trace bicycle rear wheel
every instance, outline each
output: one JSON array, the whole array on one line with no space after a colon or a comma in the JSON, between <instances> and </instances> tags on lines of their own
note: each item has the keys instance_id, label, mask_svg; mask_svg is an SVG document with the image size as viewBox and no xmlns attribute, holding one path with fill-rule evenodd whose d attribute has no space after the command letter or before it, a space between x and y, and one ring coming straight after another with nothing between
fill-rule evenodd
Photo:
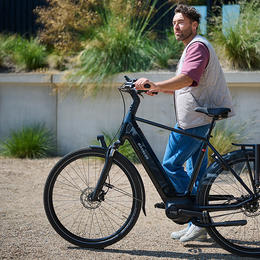
<instances>
[{"instance_id":1,"label":"bicycle rear wheel","mask_svg":"<svg viewBox=\"0 0 260 260\"><path fill-rule=\"evenodd\" d=\"M115 153L112 166L98 201L91 201L89 198L94 189L105 161L105 150L97 147L77 151L63 158L54 166L47 179L44 191L44 203L45 211L49 221L58 234L71 243L81 247L96 248L103 248L116 242L121 239L132 229L138 218L142 203L142 192L135 168L127 159L118 153Z\"/></svg>"},{"instance_id":2,"label":"bicycle rear wheel","mask_svg":"<svg viewBox=\"0 0 260 260\"><path fill-rule=\"evenodd\" d=\"M207 212L207 218L210 223L225 222L229 221L246 220L247 224L245 225L233 226L225 226L211 227L207 228L209 235L225 249L230 252L241 256L260 257L260 214L259 199L249 203L238 209L213 212ZM200 189L198 196L198 202L200 206L213 205L228 205L232 203L244 201L251 196L237 180L230 171L225 171L219 163L213 163L209 168L204 178L202 179ZM239 175L246 185L253 191L252 179L250 176L250 171L253 177L254 175L254 155L253 151L248 150L245 152L237 151L227 154L225 157L228 163Z\"/></svg>"}]
</instances>

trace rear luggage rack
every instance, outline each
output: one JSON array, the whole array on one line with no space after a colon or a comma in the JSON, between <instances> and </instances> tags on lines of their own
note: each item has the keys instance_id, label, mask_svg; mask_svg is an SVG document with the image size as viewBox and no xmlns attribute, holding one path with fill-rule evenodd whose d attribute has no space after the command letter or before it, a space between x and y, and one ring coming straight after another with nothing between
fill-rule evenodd
<instances>
[{"instance_id":1,"label":"rear luggage rack","mask_svg":"<svg viewBox=\"0 0 260 260\"><path fill-rule=\"evenodd\" d=\"M232 145L236 146L240 146L242 150L245 150L246 147L250 147L254 149L253 150L255 155L255 183L258 188L260 185L260 144L240 144L232 143Z\"/></svg>"}]
</instances>

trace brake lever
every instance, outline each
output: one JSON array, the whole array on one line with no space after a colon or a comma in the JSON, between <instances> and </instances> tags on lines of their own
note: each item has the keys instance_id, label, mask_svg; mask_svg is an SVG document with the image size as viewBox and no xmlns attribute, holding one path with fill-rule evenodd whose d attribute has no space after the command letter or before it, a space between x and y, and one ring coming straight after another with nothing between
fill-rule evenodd
<instances>
[{"instance_id":1,"label":"brake lever","mask_svg":"<svg viewBox=\"0 0 260 260\"><path fill-rule=\"evenodd\" d=\"M129 82L132 80L127 76L125 75L124 77L128 83Z\"/></svg>"},{"instance_id":2,"label":"brake lever","mask_svg":"<svg viewBox=\"0 0 260 260\"><path fill-rule=\"evenodd\" d=\"M126 86L130 89L128 90L133 89L135 89L137 94L143 97L143 98L145 97L141 94L143 93L146 93L151 86L150 84L146 83L144 86L144 88L148 89L146 90L137 90L136 91L134 82L138 81L137 80L136 78L131 80L128 76L124 75L126 76L124 76L127 82L125 83L124 84L121 88L122 91L124 89L123 86ZM156 95L159 93L157 92L152 92L152 94Z\"/></svg>"}]
</instances>

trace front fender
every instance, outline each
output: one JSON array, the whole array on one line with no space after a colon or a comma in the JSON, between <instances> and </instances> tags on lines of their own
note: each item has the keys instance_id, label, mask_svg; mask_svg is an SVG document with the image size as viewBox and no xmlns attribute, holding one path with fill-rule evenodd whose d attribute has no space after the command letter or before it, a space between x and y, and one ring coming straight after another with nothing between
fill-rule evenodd
<instances>
[{"instance_id":1,"label":"front fender","mask_svg":"<svg viewBox=\"0 0 260 260\"><path fill-rule=\"evenodd\" d=\"M146 216L146 211L145 207L146 203L146 198L144 185L141 177L138 171L133 163L126 157L117 151L116 150L115 154L120 157L128 163L126 164L129 164L132 169L132 173L133 171L136 176L137 176L138 182L140 186L141 190L142 202L142 209L145 216Z\"/></svg>"}]
</instances>

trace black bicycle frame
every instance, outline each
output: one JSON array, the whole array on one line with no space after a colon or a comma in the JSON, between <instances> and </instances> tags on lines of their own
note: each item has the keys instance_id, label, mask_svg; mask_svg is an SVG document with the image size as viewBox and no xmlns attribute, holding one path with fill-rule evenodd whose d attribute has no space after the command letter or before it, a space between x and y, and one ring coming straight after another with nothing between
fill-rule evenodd
<instances>
[{"instance_id":1,"label":"black bicycle frame","mask_svg":"<svg viewBox=\"0 0 260 260\"><path fill-rule=\"evenodd\" d=\"M209 140L210 136L215 124L216 119L213 118L206 137L203 137L187 133L181 130L177 129L144 119L135 116L140 103L140 99L135 90L129 91L133 99L133 102L130 107L128 112L124 119L119 136L118 141L107 149L106 163L92 198L96 199L104 183L111 165L110 164L113 154L114 146L118 146L123 144L127 140L129 141L153 183L163 201L165 202L178 197L193 197L191 194L194 184L196 180L204 157L208 146L211 148L218 160L223 166L226 169L230 170L235 177L248 192L251 195L253 195L252 191L247 186L236 172L227 164L223 158L210 143ZM184 194L177 194L173 185L163 168L161 164L137 123L136 121L148 124L171 131L198 139L202 141L199 157L195 165L188 188ZM224 205L204 206L202 210L216 211L225 209L226 210L241 207L240 203L235 203L232 205Z\"/></svg>"},{"instance_id":2,"label":"black bicycle frame","mask_svg":"<svg viewBox=\"0 0 260 260\"><path fill-rule=\"evenodd\" d=\"M128 113L123 122L119 136L119 140L122 145L126 139L129 141L149 176L162 199L165 203L169 198L180 197L186 197L191 196L192 189L195 182L197 178L202 161L205 155L207 145L209 145L208 138L210 135L214 125L214 120L213 120L210 128L206 138L199 136L187 133L183 131L141 118L135 116L137 110L140 103L140 99L137 95L135 91L131 91L130 93L133 99L133 102L129 109ZM176 194L174 186L165 172L161 164L137 123L136 121L138 121L158 127L171 131L195 138L203 141L199 157L195 166L194 171L187 190L184 194Z\"/></svg>"},{"instance_id":3,"label":"black bicycle frame","mask_svg":"<svg viewBox=\"0 0 260 260\"><path fill-rule=\"evenodd\" d=\"M172 183L166 173L161 164L147 140L139 127L136 122L137 121L163 128L168 130L177 132L182 133L182 131L172 128L150 121L141 118L135 117L131 117L131 112L125 119L119 139L123 143L126 138L129 141L136 153L141 162L148 174L163 201L165 201L171 197L175 197L176 195L175 189ZM202 160L204 156L206 147L203 146L198 161L194 169L194 172L190 181L187 192L183 194L177 196L186 196L190 195L193 185L196 180ZM186 133L185 134L204 141L204 142L208 142L205 138L197 136L190 135Z\"/></svg>"}]
</instances>

